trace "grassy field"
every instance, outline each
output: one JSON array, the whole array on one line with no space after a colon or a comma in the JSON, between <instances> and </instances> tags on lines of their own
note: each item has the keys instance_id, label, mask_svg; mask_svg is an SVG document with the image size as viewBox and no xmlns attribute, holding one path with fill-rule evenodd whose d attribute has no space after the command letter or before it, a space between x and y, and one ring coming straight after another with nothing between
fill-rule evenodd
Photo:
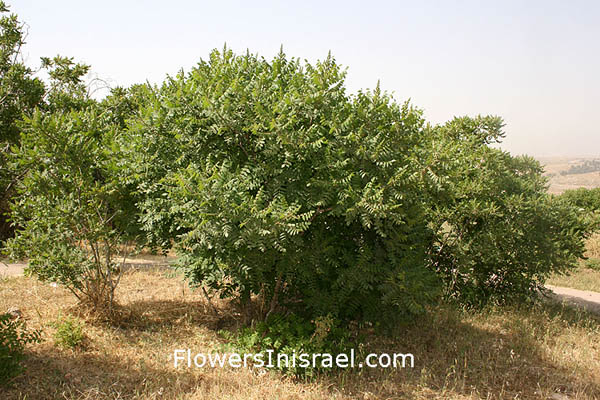
<instances>
[{"instance_id":1,"label":"grassy field","mask_svg":"<svg viewBox=\"0 0 600 400\"><path fill-rule=\"evenodd\" d=\"M209 352L221 343L218 329L233 329L239 317L227 304L217 303L221 315L216 317L199 291L193 291L178 277L170 276L164 271L134 271L126 273L118 294L123 316L117 324L84 322L84 346L73 350L56 346L54 321L74 307L74 299L67 291L25 277L5 278L1 284L0 309L15 307L21 309L31 328L43 328L44 342L28 347L27 371L0 398L8 399L545 399L560 393L570 399L600 399L600 323L596 317L555 304L504 310L489 309L477 312L460 311L447 306L440 306L410 325L398 327L395 337L386 339L372 335L365 346L372 352L411 353L415 356L415 369L357 369L334 372L310 381L299 381L275 372L263 372L246 369L190 369L173 367L172 353L175 348L191 349L195 352Z\"/></svg>"}]
</instances>

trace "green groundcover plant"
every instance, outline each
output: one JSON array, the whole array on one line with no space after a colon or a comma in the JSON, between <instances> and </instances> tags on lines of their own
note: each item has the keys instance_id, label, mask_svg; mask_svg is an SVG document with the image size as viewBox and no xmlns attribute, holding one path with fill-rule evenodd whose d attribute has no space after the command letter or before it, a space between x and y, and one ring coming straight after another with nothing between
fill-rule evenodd
<instances>
[{"instance_id":1,"label":"green groundcover plant","mask_svg":"<svg viewBox=\"0 0 600 400\"><path fill-rule=\"evenodd\" d=\"M334 364L325 366L318 362L312 363L304 362L304 364L298 362L300 355L322 354L327 353L334 359L337 355L355 347L355 343L359 342L361 338L355 336L336 319L331 316L320 317L312 321L308 321L294 315L271 314L267 321L261 321L251 326L242 328L236 332L226 331L220 331L221 336L229 342L219 350L226 351L234 351L240 354L259 354L264 367L277 369L287 374L298 377L311 378L332 368Z\"/></svg>"},{"instance_id":2,"label":"green groundcover plant","mask_svg":"<svg viewBox=\"0 0 600 400\"><path fill-rule=\"evenodd\" d=\"M83 328L83 323L73 316L68 316L64 317L60 316L53 324L53 326L56 330L54 334L54 338L56 345L64 349L74 349L83 345L85 334Z\"/></svg>"},{"instance_id":3,"label":"green groundcover plant","mask_svg":"<svg viewBox=\"0 0 600 400\"><path fill-rule=\"evenodd\" d=\"M27 330L25 322L20 317L16 318L8 314L0 314L0 386L6 385L10 383L11 379L20 374L24 369L20 362L25 358L24 349L27 344L36 343L41 341L41 332L36 330Z\"/></svg>"}]
</instances>

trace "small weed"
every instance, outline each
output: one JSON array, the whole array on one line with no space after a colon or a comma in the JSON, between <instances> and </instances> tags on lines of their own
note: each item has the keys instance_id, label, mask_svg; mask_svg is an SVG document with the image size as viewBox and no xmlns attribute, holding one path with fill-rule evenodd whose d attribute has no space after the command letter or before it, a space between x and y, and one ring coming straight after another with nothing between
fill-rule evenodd
<instances>
[{"instance_id":1,"label":"small weed","mask_svg":"<svg viewBox=\"0 0 600 400\"><path fill-rule=\"evenodd\" d=\"M67 349L73 349L82 346L85 336L83 330L83 323L74 317L68 316L64 318L60 317L53 325L56 330L54 335L55 343L60 347Z\"/></svg>"}]
</instances>

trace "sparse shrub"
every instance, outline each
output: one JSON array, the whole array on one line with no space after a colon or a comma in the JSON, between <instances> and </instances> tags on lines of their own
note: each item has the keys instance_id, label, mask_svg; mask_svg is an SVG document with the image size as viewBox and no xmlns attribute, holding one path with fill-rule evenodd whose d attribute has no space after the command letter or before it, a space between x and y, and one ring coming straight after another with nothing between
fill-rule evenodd
<instances>
[{"instance_id":1,"label":"sparse shrub","mask_svg":"<svg viewBox=\"0 0 600 400\"><path fill-rule=\"evenodd\" d=\"M15 224L10 221L10 204L18 194L16 188L27 172L20 163L14 162L12 150L19 147L22 120L24 115L31 116L36 109L46 112L68 112L72 110L81 110L96 102L88 96L88 89L83 79L90 67L86 65L74 62L72 58L59 56L51 58L43 57L40 68L46 71L49 79L46 85L42 79L35 77L37 68L31 68L23 63L22 51L26 36L26 24L20 21L16 15L9 13L9 7L4 1L0 1L0 242L14 235Z\"/></svg>"},{"instance_id":2,"label":"sparse shrub","mask_svg":"<svg viewBox=\"0 0 600 400\"><path fill-rule=\"evenodd\" d=\"M27 344L36 343L41 342L41 331L37 330L31 331L27 329L25 321L18 317L16 318L9 314L0 314L0 386L8 384L11 379L23 372L24 369L21 362L25 356L24 349Z\"/></svg>"},{"instance_id":3,"label":"sparse shrub","mask_svg":"<svg viewBox=\"0 0 600 400\"><path fill-rule=\"evenodd\" d=\"M83 329L83 323L76 318L71 316L68 316L63 318L59 318L53 325L56 330L54 337L55 343L60 347L67 349L73 349L82 345L85 337Z\"/></svg>"},{"instance_id":4,"label":"sparse shrub","mask_svg":"<svg viewBox=\"0 0 600 400\"><path fill-rule=\"evenodd\" d=\"M34 71L21 62L21 51L25 36L25 25L14 15L8 15L8 6L0 0L0 240L16 235L7 245L7 254L13 258L29 260L28 272L42 280L60 283L73 292L81 302L98 309L112 311L114 291L120 279L119 259L123 259L123 251L132 244L131 230L135 225L133 191L120 176L117 136L125 118L136 106L128 91L116 89L105 101L99 103L90 97L90 90L84 79L91 67L73 61L70 57L42 57L41 67L49 74L47 84L34 76Z\"/></svg>"},{"instance_id":5,"label":"sparse shrub","mask_svg":"<svg viewBox=\"0 0 600 400\"><path fill-rule=\"evenodd\" d=\"M130 220L135 209L130 187L121 179L118 151L115 138L119 133L119 128L100 107L92 107L82 111L48 114L37 112L23 123L20 148L14 154L22 170L27 171L17 188L18 195L12 205L12 220L18 227L15 237L7 242L7 254L14 259L29 259L26 272L44 281L55 282L65 286L84 304L98 310L112 312L115 290L121 278L123 262L136 238L135 224Z\"/></svg>"}]
</instances>

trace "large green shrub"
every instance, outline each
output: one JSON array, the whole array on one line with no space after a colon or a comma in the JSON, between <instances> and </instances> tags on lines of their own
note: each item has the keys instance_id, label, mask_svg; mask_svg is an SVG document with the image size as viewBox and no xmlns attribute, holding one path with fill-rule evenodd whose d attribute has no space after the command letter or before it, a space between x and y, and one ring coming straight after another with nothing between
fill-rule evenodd
<instances>
[{"instance_id":1,"label":"large green shrub","mask_svg":"<svg viewBox=\"0 0 600 400\"><path fill-rule=\"evenodd\" d=\"M441 126L426 125L420 112L407 104L400 105L378 89L349 96L344 89L344 73L331 57L313 66L280 55L270 62L252 55L236 56L227 50L216 52L189 73L170 78L159 88L143 88L144 102L137 117L130 119L127 138L128 169L140 196L141 222L155 244L167 246L174 242L189 280L247 304L256 296L262 317L285 308L311 317L329 315L344 319L372 319L416 313L437 295L440 279L447 295L472 304L533 297L550 273L563 271L575 265L590 226L572 205L548 196L540 165L528 157L514 157L492 146L503 138L503 121L496 117L457 118Z\"/></svg>"},{"instance_id":2,"label":"large green shrub","mask_svg":"<svg viewBox=\"0 0 600 400\"><path fill-rule=\"evenodd\" d=\"M420 111L407 104L399 104L380 90L345 93L344 73L331 56L313 66L278 54L271 62L253 55L237 56L226 50L214 53L190 72L167 79L160 88L142 85L116 90L99 104L86 98L80 81L53 87L56 108L49 107L23 120L21 146L15 152L15 164L24 172L13 207L18 236L8 244L12 257L29 257L29 270L43 280L61 282L83 300L110 305L121 273L115 257L135 241L166 249L174 245L189 279L255 310L262 320L274 314L293 312L307 320L327 316L342 319L388 320L420 312L442 292L471 304L533 297L550 273L568 270L583 253L583 241L592 226L570 202L548 196L540 165L528 157L514 157L492 146L502 138L502 120L496 117L458 118L438 127L426 124ZM65 58L44 61L57 79L79 79L84 70ZM137 228L141 227L147 235L142 242Z\"/></svg>"},{"instance_id":3,"label":"large green shrub","mask_svg":"<svg viewBox=\"0 0 600 400\"><path fill-rule=\"evenodd\" d=\"M436 277L427 267L426 251L433 235L426 223L426 208L421 195L424 171L413 148L420 148L424 122L419 111L407 105L399 105L378 90L349 96L344 89L344 73L331 57L313 66L280 55L270 62L251 55L235 56L229 51L212 53L209 61L201 62L187 75L181 74L165 82L130 129L131 154L137 154L131 170L140 176L140 185L148 189L142 217L148 231L167 220L164 242L175 238L179 260L192 281L245 303L258 294L264 317L284 307L311 315L334 315L340 318L369 318L418 312L437 292Z\"/></svg>"}]
</instances>

